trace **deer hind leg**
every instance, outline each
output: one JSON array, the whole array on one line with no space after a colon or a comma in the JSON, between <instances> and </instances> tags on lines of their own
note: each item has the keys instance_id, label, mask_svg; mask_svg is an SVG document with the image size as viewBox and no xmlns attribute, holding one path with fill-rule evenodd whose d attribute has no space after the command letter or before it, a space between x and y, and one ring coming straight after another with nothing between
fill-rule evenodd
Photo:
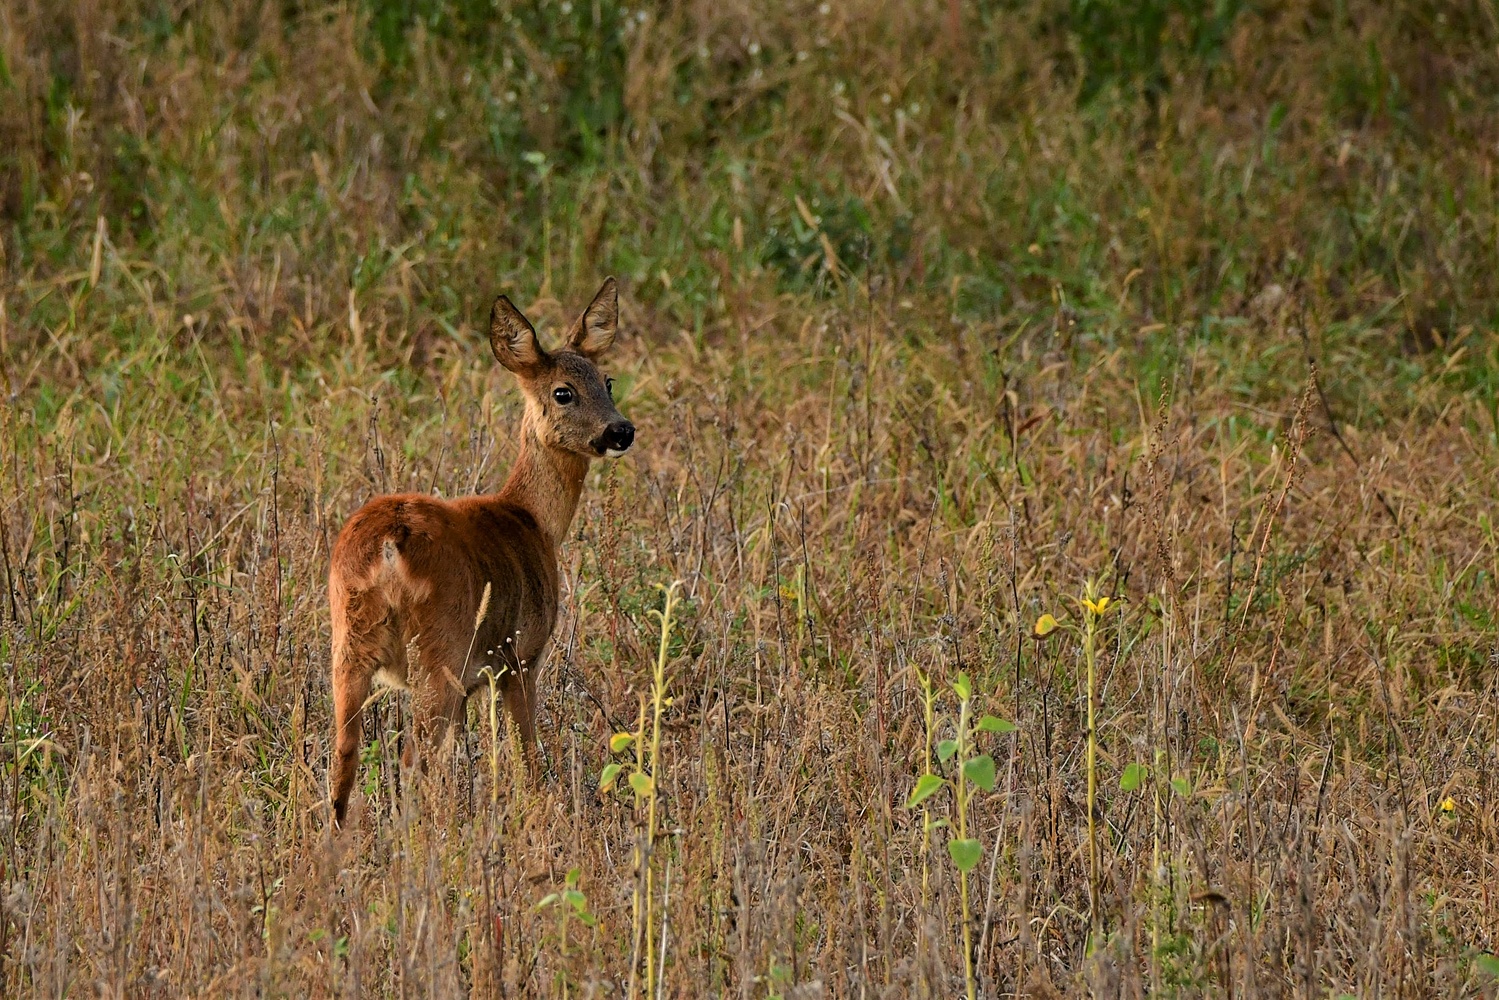
<instances>
[{"instance_id":1,"label":"deer hind leg","mask_svg":"<svg viewBox=\"0 0 1499 1000\"><path fill-rule=\"evenodd\" d=\"M370 691L373 671L351 661L349 654L335 652L333 672L334 730L334 756L330 783L335 824L341 827L345 821L349 797L355 779L362 736L362 708Z\"/></svg>"},{"instance_id":2,"label":"deer hind leg","mask_svg":"<svg viewBox=\"0 0 1499 1000\"><path fill-rule=\"evenodd\" d=\"M457 651L435 641L429 644L417 639L413 644L414 661L410 669L413 693L412 707L413 733L403 752L402 762L403 768L411 768L416 762L416 754L422 754L421 765L425 769L428 757L440 747L445 747L450 739L457 735L463 724L466 694L459 678L466 649Z\"/></svg>"},{"instance_id":3,"label":"deer hind leg","mask_svg":"<svg viewBox=\"0 0 1499 1000\"><path fill-rule=\"evenodd\" d=\"M333 649L332 684L334 716L333 751L330 785L335 824L341 827L345 821L349 799L356 775L363 735L363 711L377 672L398 667L398 631L394 616L387 608L375 609L370 607L374 599L368 594L349 595L347 604L335 618Z\"/></svg>"}]
</instances>

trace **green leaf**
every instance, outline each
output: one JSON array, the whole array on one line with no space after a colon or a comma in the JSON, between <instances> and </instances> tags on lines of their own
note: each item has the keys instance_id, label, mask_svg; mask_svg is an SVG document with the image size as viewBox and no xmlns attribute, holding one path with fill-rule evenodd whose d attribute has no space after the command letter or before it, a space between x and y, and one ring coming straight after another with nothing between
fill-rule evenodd
<instances>
[{"instance_id":1,"label":"green leaf","mask_svg":"<svg viewBox=\"0 0 1499 1000\"><path fill-rule=\"evenodd\" d=\"M541 899L536 905L537 910L543 909L555 903L559 898L558 893L550 893Z\"/></svg>"},{"instance_id":2,"label":"green leaf","mask_svg":"<svg viewBox=\"0 0 1499 1000\"><path fill-rule=\"evenodd\" d=\"M939 742L937 749L938 760L944 763L952 757L957 749L957 741L950 739L945 739Z\"/></svg>"},{"instance_id":3,"label":"green leaf","mask_svg":"<svg viewBox=\"0 0 1499 1000\"><path fill-rule=\"evenodd\" d=\"M961 671L953 685L953 689L961 700L966 701L970 699L972 694L972 684L967 674Z\"/></svg>"},{"instance_id":4,"label":"green leaf","mask_svg":"<svg viewBox=\"0 0 1499 1000\"><path fill-rule=\"evenodd\" d=\"M1184 798L1190 797L1191 792L1191 785L1187 778L1183 777L1179 777L1171 779L1170 784L1177 794Z\"/></svg>"},{"instance_id":5,"label":"green leaf","mask_svg":"<svg viewBox=\"0 0 1499 1000\"><path fill-rule=\"evenodd\" d=\"M642 797L647 796L652 792L653 784L651 777L643 772L635 772L630 775L629 784L636 794Z\"/></svg>"},{"instance_id":6,"label":"green leaf","mask_svg":"<svg viewBox=\"0 0 1499 1000\"><path fill-rule=\"evenodd\" d=\"M1141 785L1148 773L1144 765L1137 763L1130 763L1125 769L1120 780L1120 787L1123 791L1130 792L1137 790Z\"/></svg>"},{"instance_id":7,"label":"green leaf","mask_svg":"<svg viewBox=\"0 0 1499 1000\"><path fill-rule=\"evenodd\" d=\"M618 776L622 769L622 765L617 762L607 764L601 773L599 783L599 793L606 793L611 790L614 786Z\"/></svg>"},{"instance_id":8,"label":"green leaf","mask_svg":"<svg viewBox=\"0 0 1499 1000\"><path fill-rule=\"evenodd\" d=\"M1499 979L1499 957L1491 953L1483 953L1475 956L1473 964L1480 973L1495 979Z\"/></svg>"},{"instance_id":9,"label":"green leaf","mask_svg":"<svg viewBox=\"0 0 1499 1000\"><path fill-rule=\"evenodd\" d=\"M592 927L596 925L598 919L592 914L584 910L580 910L576 915L579 920L587 926Z\"/></svg>"},{"instance_id":10,"label":"green leaf","mask_svg":"<svg viewBox=\"0 0 1499 1000\"><path fill-rule=\"evenodd\" d=\"M945 781L937 775L928 773L921 776L910 795L906 804L907 809L914 808L941 788Z\"/></svg>"},{"instance_id":11,"label":"green leaf","mask_svg":"<svg viewBox=\"0 0 1499 1000\"><path fill-rule=\"evenodd\" d=\"M580 881L581 873L580 867L574 866L568 870L565 876L565 884L569 887L576 887Z\"/></svg>"},{"instance_id":12,"label":"green leaf","mask_svg":"<svg viewBox=\"0 0 1499 1000\"><path fill-rule=\"evenodd\" d=\"M948 852L954 864L960 871L965 872L972 870L979 863L982 853L982 846L978 840L974 839L961 840L955 839L948 842Z\"/></svg>"},{"instance_id":13,"label":"green leaf","mask_svg":"<svg viewBox=\"0 0 1499 1000\"><path fill-rule=\"evenodd\" d=\"M996 778L996 770L994 761L988 754L977 756L966 761L963 766L963 774L969 781L986 791L992 791Z\"/></svg>"},{"instance_id":14,"label":"green leaf","mask_svg":"<svg viewBox=\"0 0 1499 1000\"><path fill-rule=\"evenodd\" d=\"M984 715L976 725L977 731L1003 734L1017 731L1018 727L1013 723L996 717L992 715Z\"/></svg>"},{"instance_id":15,"label":"green leaf","mask_svg":"<svg viewBox=\"0 0 1499 1000\"><path fill-rule=\"evenodd\" d=\"M609 746L611 753L621 753L630 747L633 743L635 738L633 734L625 732L620 732L612 735L609 742Z\"/></svg>"},{"instance_id":16,"label":"green leaf","mask_svg":"<svg viewBox=\"0 0 1499 1000\"><path fill-rule=\"evenodd\" d=\"M575 889L567 889L562 895L564 900L578 912L583 912L586 908L586 897L582 892Z\"/></svg>"}]
</instances>

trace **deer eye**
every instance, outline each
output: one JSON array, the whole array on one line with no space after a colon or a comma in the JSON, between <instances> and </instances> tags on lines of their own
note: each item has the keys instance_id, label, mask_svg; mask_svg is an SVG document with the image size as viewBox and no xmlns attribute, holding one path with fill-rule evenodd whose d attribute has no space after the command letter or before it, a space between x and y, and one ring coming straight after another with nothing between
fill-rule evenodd
<instances>
[{"instance_id":1,"label":"deer eye","mask_svg":"<svg viewBox=\"0 0 1499 1000\"><path fill-rule=\"evenodd\" d=\"M567 405L573 402L574 396L572 389L565 386L555 388L552 395L558 404Z\"/></svg>"},{"instance_id":2,"label":"deer eye","mask_svg":"<svg viewBox=\"0 0 1499 1000\"><path fill-rule=\"evenodd\" d=\"M611 378L606 378L606 390L611 400L614 398L613 395L614 380Z\"/></svg>"}]
</instances>

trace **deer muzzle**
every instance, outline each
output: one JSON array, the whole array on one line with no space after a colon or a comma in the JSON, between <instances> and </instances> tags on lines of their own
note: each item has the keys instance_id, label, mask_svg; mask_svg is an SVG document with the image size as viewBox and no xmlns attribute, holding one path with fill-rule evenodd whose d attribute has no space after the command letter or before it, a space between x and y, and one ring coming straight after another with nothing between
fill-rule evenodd
<instances>
[{"instance_id":1,"label":"deer muzzle","mask_svg":"<svg viewBox=\"0 0 1499 1000\"><path fill-rule=\"evenodd\" d=\"M600 454L609 457L618 457L624 454L632 445L635 433L635 427L628 421L618 421L607 426L601 436L594 442L594 446Z\"/></svg>"}]
</instances>

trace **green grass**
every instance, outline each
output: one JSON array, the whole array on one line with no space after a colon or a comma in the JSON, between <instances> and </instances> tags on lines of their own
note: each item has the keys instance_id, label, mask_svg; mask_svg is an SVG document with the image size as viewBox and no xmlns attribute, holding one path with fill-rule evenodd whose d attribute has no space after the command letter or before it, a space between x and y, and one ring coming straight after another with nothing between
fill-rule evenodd
<instances>
[{"instance_id":1,"label":"green grass","mask_svg":"<svg viewBox=\"0 0 1499 1000\"><path fill-rule=\"evenodd\" d=\"M0 972L4 995L621 996L632 967L632 893L650 887L666 996L953 996L966 989L962 892L942 828L903 806L928 765L920 674L932 678L937 740L955 733L959 673L973 679L971 714L1015 722L1018 733L974 733L997 778L962 814L983 852L967 883L976 995L1491 995L1495 924L1495 503L1499 496L1498 24L1487 6L1355 2L1326 6L950 2L628 7L614 3L95 3L0 6ZM563 607L539 718L549 776L540 789L514 788L508 742L494 789L487 705L473 699L467 744L423 778L400 769L401 696L374 705L350 834L328 832L327 550L345 518L377 492L495 489L514 455L519 396L483 345L487 305L504 290L554 337L608 273L622 279L623 334L609 367L640 442L627 459L594 469L563 558ZM630 866L644 815L596 787L612 733L633 727L657 654L661 584L685 582L668 646L650 883ZM1097 661L1099 910L1090 922L1083 648L1068 631L1032 637L1042 612L1081 621L1075 599L1090 578L1116 599ZM593 926L536 904L581 891ZM956 801L944 790L926 802L957 829Z\"/></svg>"}]
</instances>

